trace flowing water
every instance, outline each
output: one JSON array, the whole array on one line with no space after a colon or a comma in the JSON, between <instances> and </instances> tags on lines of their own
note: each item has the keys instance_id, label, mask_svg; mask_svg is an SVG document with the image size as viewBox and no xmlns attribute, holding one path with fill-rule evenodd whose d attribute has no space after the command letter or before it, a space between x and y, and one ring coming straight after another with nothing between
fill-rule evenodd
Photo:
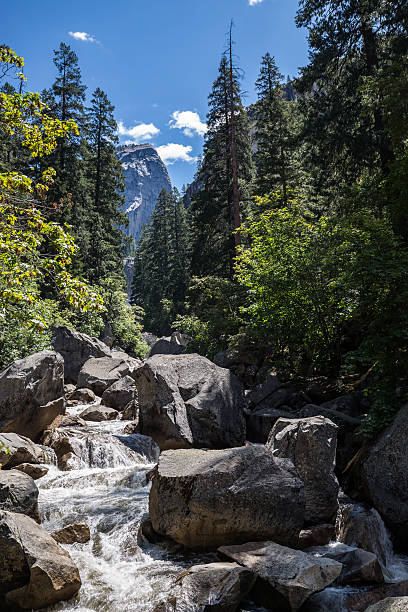
<instances>
[{"instance_id":1,"label":"flowing water","mask_svg":"<svg viewBox=\"0 0 408 612\"><path fill-rule=\"evenodd\" d=\"M177 574L191 565L217 560L214 554L177 553L138 539L139 527L148 510L149 485L145 476L157 463L158 447L148 438L137 434L127 435L123 433L127 421L111 421L100 423L87 423L87 427L64 428L80 458L79 469L67 472L59 471L53 460L53 451L49 450L50 469L47 475L37 482L40 491L39 504L43 526L51 532L78 521L85 521L90 527L91 539L88 543L65 546L78 566L82 581L82 587L76 599L53 606L50 610L75 610L79 612L151 612L157 604L165 599ZM408 576L406 560L392 554L392 546L384 526L380 536L386 555L386 572L388 581L406 580ZM332 587L325 590L321 599L313 605L313 611L345 612L344 602L348 592L358 589ZM241 609L246 612L261 610L248 601ZM70 414L79 414L86 406L69 409ZM345 546L337 543L329 546Z\"/></svg>"},{"instance_id":2,"label":"flowing water","mask_svg":"<svg viewBox=\"0 0 408 612\"><path fill-rule=\"evenodd\" d=\"M144 542L142 548L138 543L138 527L148 508L149 485L146 481L146 473L154 467L158 455L157 450L144 436L123 434L127 421L113 421L101 423L89 424L87 428L70 428L66 430L70 436L77 436L83 468L63 473L55 466L51 466L49 473L37 482L40 490L39 504L44 526L48 531L54 531L68 524L85 520L91 529L91 539L89 543L65 546L78 566L82 581L79 598L53 606L51 610L75 610L79 612L138 612L151 611L157 603L164 599L176 574L193 564L209 560L209 556L183 555L172 554L159 547ZM70 413L79 413L83 406Z\"/></svg>"}]
</instances>

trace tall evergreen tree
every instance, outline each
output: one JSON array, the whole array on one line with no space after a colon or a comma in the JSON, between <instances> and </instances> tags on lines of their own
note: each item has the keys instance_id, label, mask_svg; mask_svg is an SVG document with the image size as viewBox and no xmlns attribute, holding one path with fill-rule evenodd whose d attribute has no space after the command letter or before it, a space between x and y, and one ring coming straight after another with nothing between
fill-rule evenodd
<instances>
[{"instance_id":1,"label":"tall evergreen tree","mask_svg":"<svg viewBox=\"0 0 408 612\"><path fill-rule=\"evenodd\" d=\"M113 115L114 107L110 102L107 96L101 89L97 88L93 95L90 108L86 112L87 151L85 161L86 172L89 188L89 196L90 212L89 216L90 228L90 239L86 275L92 283L97 283L107 277L118 276L122 277L122 259L124 247L124 235L120 227L127 223L127 216L121 211L123 184L123 176L120 164L117 158L115 147L118 143L117 130L117 124Z\"/></svg>"},{"instance_id":2,"label":"tall evergreen tree","mask_svg":"<svg viewBox=\"0 0 408 612\"><path fill-rule=\"evenodd\" d=\"M66 198L67 194L73 192L72 186L76 186L75 200L78 206L81 206L83 176L81 165L81 147L83 131L84 104L86 87L82 83L77 54L66 44L61 42L58 50L54 51L54 64L57 70L57 77L51 89L43 92L43 99L48 105L53 116L63 121L71 119L76 123L79 129L78 135L74 135L68 140L60 139L55 151L50 157L48 161L56 171L56 179L50 193L50 198L55 201ZM69 206L65 213L65 218L70 219Z\"/></svg>"},{"instance_id":3,"label":"tall evergreen tree","mask_svg":"<svg viewBox=\"0 0 408 612\"><path fill-rule=\"evenodd\" d=\"M158 198L150 223L144 230L136 252L132 288L131 303L144 308L146 314L145 323L147 328L158 333L168 333L176 314L182 311L188 280L188 259L189 237L186 212L182 200L177 192L169 193L163 189Z\"/></svg>"},{"instance_id":4,"label":"tall evergreen tree","mask_svg":"<svg viewBox=\"0 0 408 612\"><path fill-rule=\"evenodd\" d=\"M228 278L233 275L233 258L235 254L234 223L234 197L239 199L239 209L241 213L249 199L251 182L253 177L253 167L247 114L242 104L238 72L224 53L220 62L219 73L209 96L209 112L207 116L208 129L204 149L204 154L201 166L198 172L198 179L204 188L193 198L191 209L192 221L192 273L197 276L216 275Z\"/></svg>"},{"instance_id":5,"label":"tall evergreen tree","mask_svg":"<svg viewBox=\"0 0 408 612\"><path fill-rule=\"evenodd\" d=\"M256 82L256 87L258 94L258 100L255 106L255 126L256 152L254 156L257 171L256 188L258 194L263 195L272 191L281 190L283 195L283 201L286 207L288 200L288 189L293 186L292 182L293 176L294 122L294 114L289 107L294 107L295 103L284 100L283 77L280 73L273 57L268 52L262 59L259 77Z\"/></svg>"},{"instance_id":6,"label":"tall evergreen tree","mask_svg":"<svg viewBox=\"0 0 408 612\"><path fill-rule=\"evenodd\" d=\"M408 24L408 13L405 2L401 0L379 2L375 0L350 0L343 2L336 0L301 0L297 18L297 26L309 28L310 62L296 85L303 94L301 101L305 117L304 130L306 167L313 179L314 191L322 196L327 206L340 193L344 193L346 188L356 180L356 171L372 175L378 173L381 178L387 176L394 153L391 141L388 136L381 104L371 108L369 114L364 107L362 96L362 86L365 80L376 75L381 66L394 60L407 52L408 46L407 28Z\"/></svg>"}]
</instances>

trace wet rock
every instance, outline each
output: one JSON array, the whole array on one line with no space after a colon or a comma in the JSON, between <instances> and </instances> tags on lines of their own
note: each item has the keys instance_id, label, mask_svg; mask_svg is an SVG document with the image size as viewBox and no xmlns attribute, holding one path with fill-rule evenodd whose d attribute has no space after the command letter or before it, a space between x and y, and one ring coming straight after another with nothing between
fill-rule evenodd
<instances>
[{"instance_id":1,"label":"wet rock","mask_svg":"<svg viewBox=\"0 0 408 612\"><path fill-rule=\"evenodd\" d=\"M94 431L88 427L79 429L72 429L66 428L54 430L48 433L46 443L56 452L59 470L67 471L91 467L106 468L153 462L157 460L160 450L151 438L139 434L127 435L112 435Z\"/></svg>"},{"instance_id":2,"label":"wet rock","mask_svg":"<svg viewBox=\"0 0 408 612\"><path fill-rule=\"evenodd\" d=\"M13 432L36 441L57 415L65 413L64 385L63 372L64 366L62 357L53 351L43 351L14 362L0 374L0 432L8 433Z\"/></svg>"},{"instance_id":3,"label":"wet rock","mask_svg":"<svg viewBox=\"0 0 408 612\"><path fill-rule=\"evenodd\" d=\"M34 480L41 478L47 474L49 470L48 466L42 465L35 465L28 463L22 463L15 467L15 469L24 473L31 477Z\"/></svg>"},{"instance_id":4,"label":"wet rock","mask_svg":"<svg viewBox=\"0 0 408 612\"><path fill-rule=\"evenodd\" d=\"M255 575L249 570L235 563L227 563L219 562L194 566L183 572L176 578L174 587L167 601L157 606L153 612L210 612L214 610L221 612L234 612L238 607L241 601L251 589L256 579Z\"/></svg>"},{"instance_id":5,"label":"wet rock","mask_svg":"<svg viewBox=\"0 0 408 612\"><path fill-rule=\"evenodd\" d=\"M270 434L266 447L271 450L274 456L290 459L293 463L305 485L306 499L305 521L314 524L329 522L335 516L338 505L337 498L339 487L334 471L336 451L337 431L336 425L328 419L320 416L302 419L279 419L274 426Z\"/></svg>"},{"instance_id":6,"label":"wet rock","mask_svg":"<svg viewBox=\"0 0 408 612\"><path fill-rule=\"evenodd\" d=\"M63 544L82 543L87 543L90 539L90 530L88 525L84 522L77 522L52 533L53 539L59 543Z\"/></svg>"},{"instance_id":7,"label":"wet rock","mask_svg":"<svg viewBox=\"0 0 408 612\"><path fill-rule=\"evenodd\" d=\"M4 434L0 434L0 442L4 444L10 452L10 455L6 451L0 444L0 466L8 468L13 468L23 463L38 464L45 462L45 457L43 448L28 438L14 433L6 433Z\"/></svg>"},{"instance_id":8,"label":"wet rock","mask_svg":"<svg viewBox=\"0 0 408 612\"><path fill-rule=\"evenodd\" d=\"M379 602L368 607L365 612L408 612L408 597L390 597L385 599L384 599Z\"/></svg>"},{"instance_id":9,"label":"wet rock","mask_svg":"<svg viewBox=\"0 0 408 612\"><path fill-rule=\"evenodd\" d=\"M308 548L318 546L322 546L326 545L335 538L335 526L332 524L323 524L311 526L306 529L302 530L299 535L299 539L298 548L302 550Z\"/></svg>"},{"instance_id":10,"label":"wet rock","mask_svg":"<svg viewBox=\"0 0 408 612\"><path fill-rule=\"evenodd\" d=\"M78 388L68 394L67 395L67 400L72 404L85 404L92 403L96 401L96 397L94 393L91 389L83 388Z\"/></svg>"},{"instance_id":11,"label":"wet rock","mask_svg":"<svg viewBox=\"0 0 408 612\"><path fill-rule=\"evenodd\" d=\"M156 355L147 360L134 374L138 396L140 432L151 436L159 445L162 450L193 447L220 448L239 446L243 444L245 439L245 427L244 412L245 400L242 385L230 371L220 368L207 359L196 354L178 355Z\"/></svg>"},{"instance_id":12,"label":"wet rock","mask_svg":"<svg viewBox=\"0 0 408 612\"><path fill-rule=\"evenodd\" d=\"M6 471L0 471L0 510L6 510L11 512L24 514L30 517L39 523L40 517L38 507L38 499L39 491L32 478L28 475L16 470L8 470Z\"/></svg>"},{"instance_id":13,"label":"wet rock","mask_svg":"<svg viewBox=\"0 0 408 612\"><path fill-rule=\"evenodd\" d=\"M138 419L131 422L126 425L123 431L124 434L130 434L139 433L139 423Z\"/></svg>"},{"instance_id":14,"label":"wet rock","mask_svg":"<svg viewBox=\"0 0 408 612\"><path fill-rule=\"evenodd\" d=\"M312 595L302 608L302 612L327 612L331 610L362 612L366 611L367 607L380 601L386 598L404 596L408 596L408 581L356 588L342 589L329 587L321 592Z\"/></svg>"},{"instance_id":15,"label":"wet rock","mask_svg":"<svg viewBox=\"0 0 408 612\"><path fill-rule=\"evenodd\" d=\"M341 542L350 546L354 546L375 554L384 568L389 560L391 546L385 526L380 516L374 509L370 509L360 504L345 504L340 506L336 521L336 539Z\"/></svg>"},{"instance_id":16,"label":"wet rock","mask_svg":"<svg viewBox=\"0 0 408 612\"><path fill-rule=\"evenodd\" d=\"M32 610L44 608L63 600L67 600L74 596L80 588L81 584L79 573L68 552L58 545L47 531L28 517L20 514L0 511L0 597L4 598L4 610L15 607Z\"/></svg>"},{"instance_id":17,"label":"wet rock","mask_svg":"<svg viewBox=\"0 0 408 612\"><path fill-rule=\"evenodd\" d=\"M80 414L80 417L86 421L103 422L101 421L115 420L119 415L118 411L108 407L100 405L95 405L87 408Z\"/></svg>"},{"instance_id":18,"label":"wet rock","mask_svg":"<svg viewBox=\"0 0 408 612\"><path fill-rule=\"evenodd\" d=\"M101 404L119 411L122 411L129 403L135 399L136 386L133 378L129 376L125 376L114 383L104 391L101 400Z\"/></svg>"},{"instance_id":19,"label":"wet rock","mask_svg":"<svg viewBox=\"0 0 408 612\"><path fill-rule=\"evenodd\" d=\"M406 551L408 547L408 455L407 450L408 428L408 403L398 413L393 423L380 437L369 453L362 465L362 477L371 502L397 537L399 548Z\"/></svg>"},{"instance_id":20,"label":"wet rock","mask_svg":"<svg viewBox=\"0 0 408 612\"><path fill-rule=\"evenodd\" d=\"M102 342L85 334L83 334L65 327L56 327L53 332L52 343L54 350L61 354L64 360L65 368L65 378L66 382L76 384L80 370L87 360L93 357L100 358L106 356L110 356L110 349Z\"/></svg>"},{"instance_id":21,"label":"wet rock","mask_svg":"<svg viewBox=\"0 0 408 612\"><path fill-rule=\"evenodd\" d=\"M354 548L343 544L337 544L334 546L330 546L310 549L306 552L327 558L334 559L343 565L342 571L336 582L339 585L348 585L366 583L383 583L384 579L380 564L375 554L358 548Z\"/></svg>"},{"instance_id":22,"label":"wet rock","mask_svg":"<svg viewBox=\"0 0 408 612\"><path fill-rule=\"evenodd\" d=\"M110 357L103 357L99 358L91 358L84 364L79 373L78 378L78 387L85 387L92 390L96 395L101 396L107 388L121 378L129 374L130 370L129 366L124 359L117 359Z\"/></svg>"},{"instance_id":23,"label":"wet rock","mask_svg":"<svg viewBox=\"0 0 408 612\"><path fill-rule=\"evenodd\" d=\"M181 450L167 451L161 454L153 478L149 502L149 511L154 529L157 533L168 536L188 548L199 549L211 549L224 544L271 538L283 544L296 545L303 522L305 501L303 485L289 460L275 458L264 447L242 447L222 450Z\"/></svg>"},{"instance_id":24,"label":"wet rock","mask_svg":"<svg viewBox=\"0 0 408 612\"><path fill-rule=\"evenodd\" d=\"M139 422L139 409L137 400L133 400L127 404L120 414L121 414L121 419L124 420L136 421Z\"/></svg>"},{"instance_id":25,"label":"wet rock","mask_svg":"<svg viewBox=\"0 0 408 612\"><path fill-rule=\"evenodd\" d=\"M258 576L252 595L259 604L279 612L294 611L298 610L310 595L325 588L336 580L342 571L342 565L334 560L314 556L298 550L291 549L273 542L251 542L238 546L223 546L218 549L219 553L248 568Z\"/></svg>"}]
</instances>

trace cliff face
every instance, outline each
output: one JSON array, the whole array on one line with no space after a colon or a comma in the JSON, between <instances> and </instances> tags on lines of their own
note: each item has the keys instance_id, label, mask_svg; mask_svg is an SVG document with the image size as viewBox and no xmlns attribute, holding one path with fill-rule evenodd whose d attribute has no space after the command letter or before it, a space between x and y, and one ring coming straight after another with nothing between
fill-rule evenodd
<instances>
[{"instance_id":1,"label":"cliff face","mask_svg":"<svg viewBox=\"0 0 408 612\"><path fill-rule=\"evenodd\" d=\"M117 152L126 181L124 210L129 218L128 234L134 237L136 243L139 240L143 226L149 219L154 209L158 196L162 189L171 190L171 182L166 167L160 158L154 147L148 144L136 145L131 144L118 147Z\"/></svg>"}]
</instances>

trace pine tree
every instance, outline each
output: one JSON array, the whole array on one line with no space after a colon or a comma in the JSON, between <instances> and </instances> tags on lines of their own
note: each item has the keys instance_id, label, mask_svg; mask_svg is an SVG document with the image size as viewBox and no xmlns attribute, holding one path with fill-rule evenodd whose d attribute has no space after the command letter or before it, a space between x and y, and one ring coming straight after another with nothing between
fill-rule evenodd
<instances>
[{"instance_id":1,"label":"pine tree","mask_svg":"<svg viewBox=\"0 0 408 612\"><path fill-rule=\"evenodd\" d=\"M251 181L253 177L253 170L248 118L241 101L239 77L234 66L230 65L232 54L229 60L223 53L219 68L219 73L209 96L209 112L207 116L208 129L205 142L203 159L197 177L204 188L194 197L190 211L192 218L192 273L197 276L214 275L228 278L233 275L233 259L235 254L234 221L234 197L236 200L238 188L239 210L242 213L249 198ZM236 181L234 177L234 163L236 163Z\"/></svg>"},{"instance_id":2,"label":"pine tree","mask_svg":"<svg viewBox=\"0 0 408 612\"><path fill-rule=\"evenodd\" d=\"M145 324L148 329L161 334L169 332L176 314L182 311L188 280L188 259L189 237L186 212L182 200L177 192L169 193L163 189L159 196L149 224L144 230L136 252L132 286L131 303L142 307L145 312Z\"/></svg>"},{"instance_id":3,"label":"pine tree","mask_svg":"<svg viewBox=\"0 0 408 612\"><path fill-rule=\"evenodd\" d=\"M256 87L258 94L258 100L255 106L255 128L256 150L254 157L257 171L256 188L258 194L263 195L272 191L281 190L283 195L283 202L286 207L288 200L288 188L292 187L293 171L293 151L294 147L293 120L293 114L291 110L295 103L286 101L283 96L283 77L280 73L273 57L268 52L262 59L259 77L256 82Z\"/></svg>"},{"instance_id":4,"label":"pine tree","mask_svg":"<svg viewBox=\"0 0 408 612\"><path fill-rule=\"evenodd\" d=\"M49 107L51 115L63 121L74 120L79 129L79 134L68 139L60 139L55 151L48 161L56 171L56 180L50 192L51 201L59 201L66 198L67 194L73 193L75 201L79 208L81 207L82 192L84 180L81 165L81 152L83 133L84 104L86 87L82 83L77 54L66 44L61 42L58 50L54 51L54 64L57 70L57 77L51 89L43 92L42 97ZM64 214L65 220L71 220L72 214L68 205ZM73 186L77 187L74 194Z\"/></svg>"},{"instance_id":5,"label":"pine tree","mask_svg":"<svg viewBox=\"0 0 408 612\"><path fill-rule=\"evenodd\" d=\"M85 162L86 172L89 188L89 193L88 197L90 209L89 219L90 237L86 274L91 282L96 283L107 277L121 276L122 258L124 251L124 235L120 227L127 223L127 218L121 210L123 185L123 176L120 164L117 158L115 147L118 143L117 130L117 125L113 115L114 107L101 89L97 88L93 95L90 108L86 111L86 122L87 148Z\"/></svg>"}]
</instances>

